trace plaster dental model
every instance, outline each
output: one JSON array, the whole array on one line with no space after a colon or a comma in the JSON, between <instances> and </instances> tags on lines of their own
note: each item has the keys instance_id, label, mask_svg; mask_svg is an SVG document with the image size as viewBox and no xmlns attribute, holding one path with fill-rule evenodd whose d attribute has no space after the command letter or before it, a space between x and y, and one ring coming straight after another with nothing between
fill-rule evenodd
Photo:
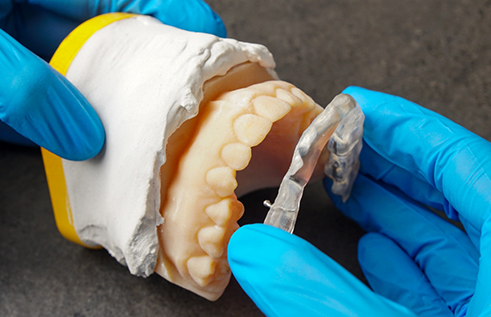
<instances>
[{"instance_id":1,"label":"plaster dental model","mask_svg":"<svg viewBox=\"0 0 491 317\"><path fill-rule=\"evenodd\" d=\"M100 116L106 132L106 142L102 151L93 159L82 162L62 160L47 151L43 152L55 212L62 233L71 240L90 247L102 246L121 263L127 266L132 274L146 276L156 272L167 279L210 300L215 300L223 293L231 274L227 263L226 248L231 235L238 227L237 222L245 210L236 197L259 188L278 186L289 165L294 148L302 133L323 109L299 89L288 83L277 80L272 56L264 46L223 39L206 34L188 32L164 25L151 17L113 14L98 17L88 21L67 37L53 57L52 65L65 75L85 96ZM323 153L312 178L320 178L329 155L327 149Z\"/></svg>"}]
</instances>

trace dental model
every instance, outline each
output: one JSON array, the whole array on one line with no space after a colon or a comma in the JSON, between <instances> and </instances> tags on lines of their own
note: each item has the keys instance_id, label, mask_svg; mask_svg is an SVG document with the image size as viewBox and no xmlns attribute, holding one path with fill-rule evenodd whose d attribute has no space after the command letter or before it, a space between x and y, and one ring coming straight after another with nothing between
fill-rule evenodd
<instances>
[{"instance_id":1,"label":"dental model","mask_svg":"<svg viewBox=\"0 0 491 317\"><path fill-rule=\"evenodd\" d=\"M271 55L265 47L199 33L188 32L164 25L151 17L122 14L110 14L94 18L83 24L68 36L55 54L51 64L68 78L85 96L99 115L106 131L106 142L102 151L93 159L82 162L64 161L43 149L43 154L57 223L63 235L74 242L90 247L102 246L121 263L127 266L132 274L146 276L156 272L167 279L210 300L216 300L223 292L231 276L226 257L227 244L245 209L236 197L259 188L278 186L289 167L293 151L303 132L324 109L299 89L288 83L278 80ZM314 170L313 180L324 176L324 165L328 160L330 152L324 149Z\"/></svg>"},{"instance_id":2,"label":"dental model","mask_svg":"<svg viewBox=\"0 0 491 317\"><path fill-rule=\"evenodd\" d=\"M221 293L227 284L230 276L225 250L231 235L238 228L237 221L243 214L243 206L235 196L259 188L277 186L288 168L289 160L300 135L322 109L303 93L292 85L279 81L269 81L222 94L219 98L210 101L202 105L193 138L183 154L174 156L179 158L178 166L164 196L161 209L165 221L159 228L159 241L164 251L160 253L156 268L156 272L169 279L187 287L198 293L204 288L215 294ZM244 170L244 174L236 178L236 171ZM168 145L174 144L172 136ZM192 282L186 281L191 276ZM182 237L179 241L174 237Z\"/></svg>"}]
</instances>

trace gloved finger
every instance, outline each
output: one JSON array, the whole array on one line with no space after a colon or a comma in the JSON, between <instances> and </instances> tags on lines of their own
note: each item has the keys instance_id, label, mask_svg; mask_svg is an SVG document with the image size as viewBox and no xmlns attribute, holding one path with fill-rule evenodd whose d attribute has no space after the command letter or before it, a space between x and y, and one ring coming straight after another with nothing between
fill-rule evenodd
<instances>
[{"instance_id":1,"label":"gloved finger","mask_svg":"<svg viewBox=\"0 0 491 317\"><path fill-rule=\"evenodd\" d=\"M102 148L105 136L103 126L94 110L78 90L61 75L39 58L18 43L0 29L0 90L0 120L7 124L19 133L37 144L62 157L73 160L83 160L95 156Z\"/></svg>"},{"instance_id":2,"label":"gloved finger","mask_svg":"<svg viewBox=\"0 0 491 317\"><path fill-rule=\"evenodd\" d=\"M468 309L468 316L491 316L491 290L490 292L491 279L491 218L488 218L482 228L482 232L480 244L481 248L480 268L476 285L476 291Z\"/></svg>"},{"instance_id":3,"label":"gloved finger","mask_svg":"<svg viewBox=\"0 0 491 317\"><path fill-rule=\"evenodd\" d=\"M0 141L12 143L25 146L37 146L35 143L19 134L13 129L9 126L1 121L0 122Z\"/></svg>"},{"instance_id":4,"label":"gloved finger","mask_svg":"<svg viewBox=\"0 0 491 317\"><path fill-rule=\"evenodd\" d=\"M233 234L228 247L228 258L232 272L237 280L245 291L266 316L415 316L408 309L392 302L374 293L358 280L339 265L306 241L296 236L274 227L261 224L243 226Z\"/></svg>"},{"instance_id":5,"label":"gloved finger","mask_svg":"<svg viewBox=\"0 0 491 317\"><path fill-rule=\"evenodd\" d=\"M358 249L358 258L364 274L373 290L377 293L410 309L420 317L429 316L454 316L440 296L437 293L421 270L403 250L398 245L388 238L382 235L375 233L369 233L362 237L359 242Z\"/></svg>"},{"instance_id":6,"label":"gloved finger","mask_svg":"<svg viewBox=\"0 0 491 317\"><path fill-rule=\"evenodd\" d=\"M382 156L378 153L368 144L364 142L362 150L360 154L360 161L361 163L360 172L374 179L396 187L408 196L421 203L443 211L453 220L459 220L458 215L445 198L442 193L426 181L421 175L413 173L395 164Z\"/></svg>"},{"instance_id":7,"label":"gloved finger","mask_svg":"<svg viewBox=\"0 0 491 317\"><path fill-rule=\"evenodd\" d=\"M330 181L326 180L325 185L335 205L345 214L357 222L367 231L379 232L392 239L407 253L426 275L433 287L455 314L463 311L474 293L479 267L479 254L465 233L429 210L421 204L411 199L397 189L388 185L377 182L360 173L355 181L350 198L343 204L340 198L330 192Z\"/></svg>"},{"instance_id":8,"label":"gloved finger","mask_svg":"<svg viewBox=\"0 0 491 317\"><path fill-rule=\"evenodd\" d=\"M268 316L415 316L408 309L374 293L358 280L326 255L304 240L275 227L260 224L242 226L233 234L228 247L228 257L231 269L235 277L245 291L262 311Z\"/></svg>"},{"instance_id":9,"label":"gloved finger","mask_svg":"<svg viewBox=\"0 0 491 317\"><path fill-rule=\"evenodd\" d=\"M190 31L214 34L221 37L226 37L226 29L220 17L202 0L143 0L137 1L115 0L110 1L94 0L86 0L74 1L67 5L65 0L31 0L30 4L41 6L54 12L75 20L84 21L98 15L111 12L126 12L138 14L150 15L158 19L165 24Z\"/></svg>"},{"instance_id":10,"label":"gloved finger","mask_svg":"<svg viewBox=\"0 0 491 317\"><path fill-rule=\"evenodd\" d=\"M421 178L443 194L453 208L463 215L479 232L485 220L491 217L491 190L491 144L487 141L449 120L433 112L402 98L356 87L349 87L343 92L353 96L360 105L366 117L364 128L364 140L374 151L389 162ZM406 187L404 179L393 179L390 183L405 191ZM452 210L446 210L448 214L452 215Z\"/></svg>"},{"instance_id":11,"label":"gloved finger","mask_svg":"<svg viewBox=\"0 0 491 317\"><path fill-rule=\"evenodd\" d=\"M360 172L369 176L373 179L396 187L408 196L417 201L423 204L445 212L449 218L457 221L461 221L465 228L467 234L473 243L476 249L479 249L479 245L480 233L467 221L463 215L459 215L452 207L440 191L436 189L418 175L414 175L408 171L390 162L381 156L365 143L360 154L361 167ZM405 182L401 182L402 178Z\"/></svg>"},{"instance_id":12,"label":"gloved finger","mask_svg":"<svg viewBox=\"0 0 491 317\"><path fill-rule=\"evenodd\" d=\"M491 190L491 144L468 130L437 114L405 99L356 87L349 87L345 91L357 100L366 116L364 138L367 144L384 158L398 166L420 176L443 194L450 204L467 223L466 226L472 226L480 235L480 269L475 293L468 311L478 311L486 309L491 315L491 293L489 289L491 282L491 231Z\"/></svg>"}]
</instances>

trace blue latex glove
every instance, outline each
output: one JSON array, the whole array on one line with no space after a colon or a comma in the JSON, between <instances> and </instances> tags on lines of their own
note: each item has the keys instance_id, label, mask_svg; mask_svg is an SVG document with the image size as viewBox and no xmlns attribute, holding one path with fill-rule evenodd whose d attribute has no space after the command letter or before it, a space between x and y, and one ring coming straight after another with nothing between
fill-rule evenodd
<instances>
[{"instance_id":1,"label":"blue latex glove","mask_svg":"<svg viewBox=\"0 0 491 317\"><path fill-rule=\"evenodd\" d=\"M0 140L23 144L37 144L64 158L75 160L83 160L95 156L103 146L105 136L103 127L97 115L85 98L80 94L76 88L38 56L48 60L65 36L83 21L100 14L117 11L151 15L169 25L192 31L212 33L222 37L226 36L225 28L220 18L201 0L108 1L82 0L68 2L63 0L12 1L0 0L0 69Z\"/></svg>"},{"instance_id":2,"label":"blue latex glove","mask_svg":"<svg viewBox=\"0 0 491 317\"><path fill-rule=\"evenodd\" d=\"M364 148L361 155L362 167L349 200L344 205L339 197L330 194L337 207L371 233L362 238L359 247L359 261L370 284L377 293L408 308L420 316L491 316L491 226L490 197L491 181L488 176L491 166L491 147L489 143L447 119L404 99L351 86L344 91L357 99L365 114ZM393 302L380 300L327 257L306 242L297 237L263 225L241 227L232 237L228 252L232 271L243 288L263 312L270 316L300 315L359 316L404 316L412 314ZM467 235L428 210L425 205L444 211L450 218L461 221L466 229ZM332 183L326 179L328 192Z\"/></svg>"},{"instance_id":3,"label":"blue latex glove","mask_svg":"<svg viewBox=\"0 0 491 317\"><path fill-rule=\"evenodd\" d=\"M244 290L266 316L329 316L333 317L342 316L373 316L382 317L391 316L403 317L416 316L406 308L376 294L338 264L306 241L294 235L280 229L265 224L255 224L242 226L233 234L228 247L228 258L231 269L236 279Z\"/></svg>"},{"instance_id":4,"label":"blue latex glove","mask_svg":"<svg viewBox=\"0 0 491 317\"><path fill-rule=\"evenodd\" d=\"M337 196L330 194L337 207L371 233L360 240L359 251L360 263L371 286L378 293L408 307L422 316L491 316L491 144L487 141L449 120L402 98L350 86L344 92L353 96L361 106L366 116L364 139L365 143L361 155L362 167L350 198L344 205ZM467 233L463 233L431 212L426 206L444 211L449 218L461 222ZM325 188L331 188L328 180Z\"/></svg>"}]
</instances>

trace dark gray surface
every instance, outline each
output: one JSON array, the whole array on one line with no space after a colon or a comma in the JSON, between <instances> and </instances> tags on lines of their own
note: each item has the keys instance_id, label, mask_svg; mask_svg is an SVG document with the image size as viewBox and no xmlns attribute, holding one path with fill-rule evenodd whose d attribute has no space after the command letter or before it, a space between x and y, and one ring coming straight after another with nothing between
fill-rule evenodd
<instances>
[{"instance_id":1,"label":"dark gray surface","mask_svg":"<svg viewBox=\"0 0 491 317\"><path fill-rule=\"evenodd\" d=\"M267 46L275 56L279 77L295 84L309 94L320 104L325 105L347 85L358 85L406 97L448 117L491 141L491 106L491 0L390 1L386 0L359 1L335 0L277 0L273 1L243 0L209 0L210 5L222 16L231 37L244 41L261 43ZM222 298L213 304L177 287L156 276L145 279L132 276L103 250L87 250L63 239L56 230L42 163L39 151L0 143L0 316L258 316L262 315L233 279ZM312 184L307 190L298 222L296 233L313 243L360 278L361 273L356 260L356 244L363 231L336 211L319 184ZM261 204L262 200L275 198L276 190L266 190L244 198L247 213L242 223L262 221L265 209Z\"/></svg>"}]
</instances>

